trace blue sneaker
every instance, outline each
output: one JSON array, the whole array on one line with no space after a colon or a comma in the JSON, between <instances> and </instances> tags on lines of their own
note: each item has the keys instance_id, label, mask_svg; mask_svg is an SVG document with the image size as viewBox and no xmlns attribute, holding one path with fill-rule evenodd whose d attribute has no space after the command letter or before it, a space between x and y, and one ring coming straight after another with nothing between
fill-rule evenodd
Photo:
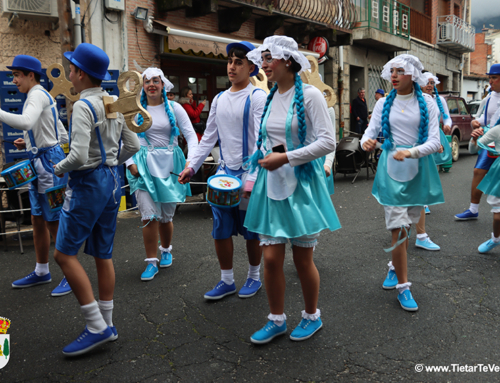
<instances>
[{"instance_id":1,"label":"blue sneaker","mask_svg":"<svg viewBox=\"0 0 500 383\"><path fill-rule=\"evenodd\" d=\"M478 217L478 213L473 213L468 209L463 212L463 213L455 215L455 219L458 220L468 220L477 219Z\"/></svg>"},{"instance_id":2,"label":"blue sneaker","mask_svg":"<svg viewBox=\"0 0 500 383\"><path fill-rule=\"evenodd\" d=\"M51 292L51 296L57 297L58 296L63 296L68 294L72 292L72 290L70 286L65 277L64 277L58 286Z\"/></svg>"},{"instance_id":3,"label":"blue sneaker","mask_svg":"<svg viewBox=\"0 0 500 383\"><path fill-rule=\"evenodd\" d=\"M171 266L172 264L172 256L170 252L162 252L161 255L160 266L158 267L162 268L166 268Z\"/></svg>"},{"instance_id":4,"label":"blue sneaker","mask_svg":"<svg viewBox=\"0 0 500 383\"><path fill-rule=\"evenodd\" d=\"M43 276L38 276L33 270L33 272L29 274L25 277L21 279L17 280L12 283L12 287L15 288L25 288L34 286L42 284L50 283L51 281L51 274L49 273Z\"/></svg>"},{"instance_id":5,"label":"blue sneaker","mask_svg":"<svg viewBox=\"0 0 500 383\"><path fill-rule=\"evenodd\" d=\"M253 296L261 289L262 285L261 281L258 281L251 278L248 278L247 280L240 290L239 289L238 296L241 298L248 298Z\"/></svg>"},{"instance_id":6,"label":"blue sneaker","mask_svg":"<svg viewBox=\"0 0 500 383\"><path fill-rule=\"evenodd\" d=\"M429 237L425 238L427 239L421 240L420 240L417 238L415 245L417 247L427 250L432 251L436 251L440 250L440 247L433 242L431 241Z\"/></svg>"},{"instance_id":7,"label":"blue sneaker","mask_svg":"<svg viewBox=\"0 0 500 383\"><path fill-rule=\"evenodd\" d=\"M390 290L395 288L398 283L398 281L397 276L395 271L390 269L388 272L387 276L383 283L383 289Z\"/></svg>"},{"instance_id":8,"label":"blue sneaker","mask_svg":"<svg viewBox=\"0 0 500 383\"><path fill-rule=\"evenodd\" d=\"M119 338L118 337L117 331L115 326L110 326L110 330L111 329L113 334L111 338L110 337L110 341L115 341Z\"/></svg>"},{"instance_id":9,"label":"blue sneaker","mask_svg":"<svg viewBox=\"0 0 500 383\"><path fill-rule=\"evenodd\" d=\"M429 215L431 212L428 206L426 204L424 207L425 215Z\"/></svg>"},{"instance_id":10,"label":"blue sneaker","mask_svg":"<svg viewBox=\"0 0 500 383\"><path fill-rule=\"evenodd\" d=\"M221 280L216 286L215 288L210 291L206 293L205 292L204 298L210 300L218 300L228 295L236 293L236 290L235 283L228 285Z\"/></svg>"},{"instance_id":11,"label":"blue sneaker","mask_svg":"<svg viewBox=\"0 0 500 383\"><path fill-rule=\"evenodd\" d=\"M397 298L402 308L407 311L417 311L418 307L409 289L402 292L404 293L398 294Z\"/></svg>"},{"instance_id":12,"label":"blue sneaker","mask_svg":"<svg viewBox=\"0 0 500 383\"><path fill-rule=\"evenodd\" d=\"M85 329L78 338L68 345L63 349L63 354L67 356L75 356L83 354L91 350L99 345L111 341L113 336L113 332L109 326L103 331L97 334L91 333L85 326Z\"/></svg>"},{"instance_id":13,"label":"blue sneaker","mask_svg":"<svg viewBox=\"0 0 500 383\"><path fill-rule=\"evenodd\" d=\"M268 321L266 325L261 329L253 334L250 339L252 343L257 344L265 344L269 342L277 336L281 335L286 333L287 329L286 320L281 326L277 326L273 321Z\"/></svg>"},{"instance_id":14,"label":"blue sneaker","mask_svg":"<svg viewBox=\"0 0 500 383\"><path fill-rule=\"evenodd\" d=\"M148 281L154 279L155 275L158 274L158 267L157 267L152 264L148 264L148 265L146 269L141 275L141 280L144 281Z\"/></svg>"},{"instance_id":15,"label":"blue sneaker","mask_svg":"<svg viewBox=\"0 0 500 383\"><path fill-rule=\"evenodd\" d=\"M289 339L296 341L300 341L308 339L314 335L322 326L321 317L314 321L303 318L300 323L292 332Z\"/></svg>"},{"instance_id":16,"label":"blue sneaker","mask_svg":"<svg viewBox=\"0 0 500 383\"><path fill-rule=\"evenodd\" d=\"M478 247L478 251L481 253L486 253L488 252L497 246L500 245L500 242L498 243L493 242L491 239L483 243Z\"/></svg>"}]
</instances>

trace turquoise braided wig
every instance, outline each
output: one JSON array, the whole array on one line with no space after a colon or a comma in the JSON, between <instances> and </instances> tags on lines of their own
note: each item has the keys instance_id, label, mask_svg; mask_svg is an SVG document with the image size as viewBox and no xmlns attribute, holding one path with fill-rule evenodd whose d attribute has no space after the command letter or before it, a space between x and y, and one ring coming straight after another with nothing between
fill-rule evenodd
<instances>
[{"instance_id":1,"label":"turquoise braided wig","mask_svg":"<svg viewBox=\"0 0 500 383\"><path fill-rule=\"evenodd\" d=\"M392 136L390 130L389 116L392 105L397 94L397 90L393 89L386 98L383 109L382 114L382 133L385 140L383 146L382 144L382 149L387 150L391 150L393 144L392 140Z\"/></svg>"},{"instance_id":2,"label":"turquoise braided wig","mask_svg":"<svg viewBox=\"0 0 500 383\"><path fill-rule=\"evenodd\" d=\"M436 96L437 104L439 108L440 112L443 117L443 120L445 120L449 118L449 116L445 113L444 108L442 104L441 100L439 96L438 91L436 87L434 87L434 93Z\"/></svg>"},{"instance_id":3,"label":"turquoise braided wig","mask_svg":"<svg viewBox=\"0 0 500 383\"><path fill-rule=\"evenodd\" d=\"M304 108L303 83L298 73L295 73L295 97L294 101L297 115L298 123L298 135L300 143L297 148L303 148L306 139L307 129ZM306 181L311 179L311 175L313 171L312 162L308 162L299 166L295 167L295 174L298 179L306 180Z\"/></svg>"},{"instance_id":4,"label":"turquoise braided wig","mask_svg":"<svg viewBox=\"0 0 500 383\"><path fill-rule=\"evenodd\" d=\"M146 94L143 89L142 92L140 100L141 106L145 109L147 109L147 98ZM144 118L143 117L139 112L137 121L139 126L144 122ZM144 138L145 136L145 132L140 132L142 133L137 133L138 137Z\"/></svg>"},{"instance_id":5,"label":"turquoise braided wig","mask_svg":"<svg viewBox=\"0 0 500 383\"><path fill-rule=\"evenodd\" d=\"M254 153L250 158L244 159L244 167L249 169L249 172L252 173L256 169L260 167L258 161L264 158L264 154L261 150L262 142L262 125L270 103L274 95L278 88L276 83L268 95L261 119L259 133L258 138L256 143L257 145L257 149Z\"/></svg>"},{"instance_id":6,"label":"turquoise braided wig","mask_svg":"<svg viewBox=\"0 0 500 383\"><path fill-rule=\"evenodd\" d=\"M176 124L176 122L171 110L168 104L169 101L166 94L165 87L163 87L163 91L162 92L164 100L165 106L165 110L169 119L173 135L173 136L177 136L180 134L179 129Z\"/></svg>"},{"instance_id":7,"label":"turquoise braided wig","mask_svg":"<svg viewBox=\"0 0 500 383\"><path fill-rule=\"evenodd\" d=\"M414 82L414 85L420 109L420 116L421 114L419 129L419 137L418 144L420 145L426 142L428 138L428 133L429 117L428 113L427 104L425 100L421 89L418 83Z\"/></svg>"}]
</instances>

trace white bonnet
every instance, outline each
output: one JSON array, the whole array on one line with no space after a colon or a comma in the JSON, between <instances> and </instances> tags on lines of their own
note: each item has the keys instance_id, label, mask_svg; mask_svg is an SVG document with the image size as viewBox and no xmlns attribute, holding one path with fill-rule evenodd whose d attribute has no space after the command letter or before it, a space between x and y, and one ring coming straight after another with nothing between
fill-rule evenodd
<instances>
[{"instance_id":1,"label":"white bonnet","mask_svg":"<svg viewBox=\"0 0 500 383\"><path fill-rule=\"evenodd\" d=\"M422 71L424 68L419 59L415 56L407 54L403 54L398 56L397 56L384 65L381 76L384 79L390 82L391 80L391 76L390 69L395 68L403 68L405 72L405 75L412 75L412 81L417 82L421 87L426 86L428 81L423 75Z\"/></svg>"},{"instance_id":2,"label":"white bonnet","mask_svg":"<svg viewBox=\"0 0 500 383\"><path fill-rule=\"evenodd\" d=\"M274 59L280 59L289 60L291 56L301 67L299 73L302 71L310 68L310 64L306 57L299 51L297 42L293 39L286 36L274 35L264 39L263 44L257 48L247 53L247 58L260 68L262 68L262 52L269 51Z\"/></svg>"},{"instance_id":3,"label":"white bonnet","mask_svg":"<svg viewBox=\"0 0 500 383\"><path fill-rule=\"evenodd\" d=\"M142 74L143 79L144 77L149 80L153 77L160 77L163 83L165 88L165 92L169 92L175 86L167 79L166 79L162 70L158 68L153 67L149 67L151 68L146 69Z\"/></svg>"},{"instance_id":4,"label":"white bonnet","mask_svg":"<svg viewBox=\"0 0 500 383\"><path fill-rule=\"evenodd\" d=\"M430 72L427 72L423 73L423 75L426 79L427 81L427 84L431 79L434 80L435 84L436 85L440 84L440 82L437 76L435 76Z\"/></svg>"}]
</instances>

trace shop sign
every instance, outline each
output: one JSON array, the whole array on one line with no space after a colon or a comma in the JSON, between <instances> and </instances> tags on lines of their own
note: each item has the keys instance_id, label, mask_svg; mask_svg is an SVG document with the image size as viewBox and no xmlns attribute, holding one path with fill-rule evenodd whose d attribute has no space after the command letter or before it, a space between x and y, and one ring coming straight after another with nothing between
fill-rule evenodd
<instances>
[{"instance_id":1,"label":"shop sign","mask_svg":"<svg viewBox=\"0 0 500 383\"><path fill-rule=\"evenodd\" d=\"M324 37L318 36L309 41L308 50L312 51L318 54L319 54L318 64L322 64L328 59L327 55L329 47L328 41Z\"/></svg>"}]
</instances>

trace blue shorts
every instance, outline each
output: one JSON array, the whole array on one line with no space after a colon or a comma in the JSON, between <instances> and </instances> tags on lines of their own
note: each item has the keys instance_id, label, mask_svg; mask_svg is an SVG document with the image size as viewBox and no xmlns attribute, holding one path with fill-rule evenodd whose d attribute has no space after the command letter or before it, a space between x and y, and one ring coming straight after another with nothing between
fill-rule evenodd
<instances>
[{"instance_id":1,"label":"blue shorts","mask_svg":"<svg viewBox=\"0 0 500 383\"><path fill-rule=\"evenodd\" d=\"M484 149L482 150L481 150L479 154L474 168L479 169L489 170L494 161L498 158L497 157L493 158L488 156L488 151Z\"/></svg>"},{"instance_id":2,"label":"blue shorts","mask_svg":"<svg viewBox=\"0 0 500 383\"><path fill-rule=\"evenodd\" d=\"M232 236L243 235L245 240L259 240L258 234L247 230L243 225L245 218L246 212L239 209L239 206L228 208L219 208L212 206L213 218L213 228L212 235L214 239L227 239Z\"/></svg>"},{"instance_id":3,"label":"blue shorts","mask_svg":"<svg viewBox=\"0 0 500 383\"><path fill-rule=\"evenodd\" d=\"M34 216L42 216L45 221L49 222L58 221L60 218L60 211L52 212L51 211L45 194L39 193L34 186L30 184L29 194L29 198L31 207L31 214Z\"/></svg>"},{"instance_id":4,"label":"blue shorts","mask_svg":"<svg viewBox=\"0 0 500 383\"><path fill-rule=\"evenodd\" d=\"M113 244L116 228L116 221L121 195L120 183L116 167L100 166L95 169L71 172L63 208L61 212L60 221L56 244L56 249L67 255L76 255L84 241L86 241L84 252L97 258L108 259L112 258ZM115 195L112 193L116 188Z\"/></svg>"}]
</instances>

